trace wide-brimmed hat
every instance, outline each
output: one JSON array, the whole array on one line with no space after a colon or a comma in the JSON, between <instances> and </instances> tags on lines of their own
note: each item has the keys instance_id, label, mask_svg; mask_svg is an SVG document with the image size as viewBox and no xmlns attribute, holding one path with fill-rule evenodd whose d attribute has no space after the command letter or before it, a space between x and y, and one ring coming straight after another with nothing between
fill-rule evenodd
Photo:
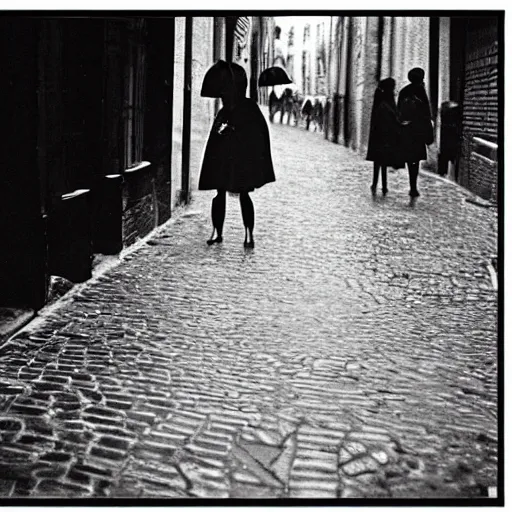
<instances>
[{"instance_id":1,"label":"wide-brimmed hat","mask_svg":"<svg viewBox=\"0 0 512 512\"><path fill-rule=\"evenodd\" d=\"M219 98L225 93L234 87L237 92L241 94L245 94L247 87L247 76L243 67L234 63L229 63L223 60L218 60L206 73L202 84L201 93L201 97Z\"/></svg>"}]
</instances>

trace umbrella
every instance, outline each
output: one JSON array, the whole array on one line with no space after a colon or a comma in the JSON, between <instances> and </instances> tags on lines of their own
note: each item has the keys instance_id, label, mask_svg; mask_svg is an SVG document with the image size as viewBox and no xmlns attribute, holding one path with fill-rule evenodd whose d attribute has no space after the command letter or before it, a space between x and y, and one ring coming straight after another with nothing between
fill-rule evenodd
<instances>
[{"instance_id":1,"label":"umbrella","mask_svg":"<svg viewBox=\"0 0 512 512\"><path fill-rule=\"evenodd\" d=\"M284 68L276 66L274 66L264 70L259 76L258 85L259 87L287 84L293 83L291 79Z\"/></svg>"}]
</instances>

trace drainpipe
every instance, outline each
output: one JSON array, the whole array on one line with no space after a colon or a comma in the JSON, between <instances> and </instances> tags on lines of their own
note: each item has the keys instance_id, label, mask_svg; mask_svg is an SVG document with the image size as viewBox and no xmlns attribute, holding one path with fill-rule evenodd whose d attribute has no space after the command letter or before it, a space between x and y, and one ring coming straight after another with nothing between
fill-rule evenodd
<instances>
[{"instance_id":1,"label":"drainpipe","mask_svg":"<svg viewBox=\"0 0 512 512\"><path fill-rule=\"evenodd\" d=\"M180 204L188 204L190 197L190 149L191 127L191 110L192 76L192 39L193 17L186 17L185 24L185 52L184 75L184 93L183 116L182 153L182 180L180 196Z\"/></svg>"},{"instance_id":2,"label":"drainpipe","mask_svg":"<svg viewBox=\"0 0 512 512\"><path fill-rule=\"evenodd\" d=\"M352 49L353 42L352 40L354 32L353 27L353 17L348 17L347 35L346 36L347 40L346 71L346 82L344 102L344 145L348 148L350 145L350 138L352 130L350 124L351 119L350 112L350 101L352 93L352 60L353 62Z\"/></svg>"},{"instance_id":3,"label":"drainpipe","mask_svg":"<svg viewBox=\"0 0 512 512\"><path fill-rule=\"evenodd\" d=\"M222 33L222 29L224 22L224 17L214 17L213 40L213 59L214 63L221 59L222 53L221 49ZM220 108L220 99L215 97L214 104L214 113L216 116Z\"/></svg>"},{"instance_id":4,"label":"drainpipe","mask_svg":"<svg viewBox=\"0 0 512 512\"><path fill-rule=\"evenodd\" d=\"M337 46L336 44L337 52L336 67L335 90L333 104L333 142L339 143L340 125L340 87L343 47L343 38L345 35L343 32L344 17L338 17L337 21L336 32Z\"/></svg>"}]
</instances>

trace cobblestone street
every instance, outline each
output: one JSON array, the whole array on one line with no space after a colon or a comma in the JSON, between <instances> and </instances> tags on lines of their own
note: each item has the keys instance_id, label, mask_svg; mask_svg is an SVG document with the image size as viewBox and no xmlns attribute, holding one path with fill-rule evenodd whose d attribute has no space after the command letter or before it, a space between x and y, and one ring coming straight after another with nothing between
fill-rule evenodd
<instances>
[{"instance_id":1,"label":"cobblestone street","mask_svg":"<svg viewBox=\"0 0 512 512\"><path fill-rule=\"evenodd\" d=\"M256 212L255 249L243 249L244 232L238 198L228 196L223 244L210 247L205 243L210 234L210 203L214 193L196 192L188 209L128 255L118 265L71 293L63 305L15 336L0 349L0 497L221 498L420 498L485 497L497 481L497 296L487 267L497 250L496 211L467 202L468 192L425 173L419 180L420 198L410 204L406 170L388 173L389 195L370 196L372 165L344 147L325 141L322 134L271 124L271 141L277 180L252 194ZM201 155L195 154L191 168L198 169Z\"/></svg>"}]
</instances>

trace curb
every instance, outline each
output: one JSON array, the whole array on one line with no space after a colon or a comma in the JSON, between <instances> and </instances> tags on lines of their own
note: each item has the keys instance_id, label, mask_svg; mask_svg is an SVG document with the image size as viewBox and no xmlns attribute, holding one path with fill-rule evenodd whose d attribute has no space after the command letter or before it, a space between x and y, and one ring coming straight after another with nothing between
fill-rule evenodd
<instances>
[{"instance_id":1,"label":"curb","mask_svg":"<svg viewBox=\"0 0 512 512\"><path fill-rule=\"evenodd\" d=\"M11 340L15 336L23 332L29 332L39 326L49 315L54 313L62 307L72 302L76 295L78 294L91 284L95 282L107 272L119 266L125 259L163 231L168 228L185 215L193 202L193 198L188 205L182 206L177 206L172 217L162 224L154 229L144 237L138 240L128 247L124 248L118 255L104 256L92 270L92 277L85 282L73 284L72 288L59 298L53 302L45 305L37 312L31 311L30 315L25 315L20 321L14 322L12 328L6 327L6 332L5 337L0 330L0 350L4 348Z\"/></svg>"},{"instance_id":2,"label":"curb","mask_svg":"<svg viewBox=\"0 0 512 512\"><path fill-rule=\"evenodd\" d=\"M491 208L497 208L497 204L490 201L484 199L464 187L458 183L452 180L427 169L420 169L420 174L427 176L434 179L442 181L446 184L451 185L458 188L462 192L467 195L466 202L477 206Z\"/></svg>"},{"instance_id":3,"label":"curb","mask_svg":"<svg viewBox=\"0 0 512 512\"><path fill-rule=\"evenodd\" d=\"M0 348L15 334L35 318L37 314L34 310L30 309L4 308L0 308L3 310L1 316L5 317L10 315L8 313L12 314L12 319L5 319L0 320Z\"/></svg>"}]
</instances>

